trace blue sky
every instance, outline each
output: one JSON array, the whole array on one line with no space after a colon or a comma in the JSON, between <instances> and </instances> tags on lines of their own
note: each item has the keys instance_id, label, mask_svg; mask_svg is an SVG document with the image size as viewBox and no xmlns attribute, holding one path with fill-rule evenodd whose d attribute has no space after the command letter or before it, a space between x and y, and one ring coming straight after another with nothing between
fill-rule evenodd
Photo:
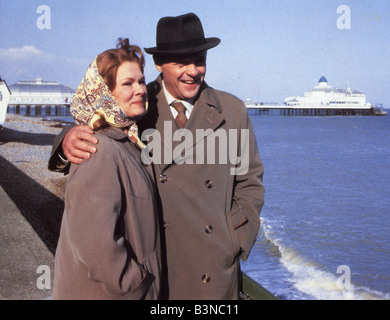
<instances>
[{"instance_id":1,"label":"blue sky","mask_svg":"<svg viewBox=\"0 0 390 320\"><path fill-rule=\"evenodd\" d=\"M207 37L219 37L222 41L219 46L209 51L208 56L206 81L211 86L234 94L244 100L275 102L282 103L287 96L300 95L315 86L323 73L331 85L346 89L348 82L351 88L366 93L368 102L383 103L385 108L390 108L389 82L390 78L390 1L386 0L266 0L206 0L110 0L79 1L38 0L0 0L0 74L9 85L21 80L32 80L39 76L46 80L53 80L76 89L88 65L96 55L107 49L115 47L117 37L128 37L130 41L143 47L155 46L156 25L160 17L194 12L200 17ZM340 5L349 6L351 13L351 29L338 29L337 22L343 14L336 11ZM39 29L36 24L42 13L36 13L39 5L47 5L50 9L50 29ZM158 74L149 55L147 55L145 74L148 82L153 80Z\"/></svg>"}]
</instances>

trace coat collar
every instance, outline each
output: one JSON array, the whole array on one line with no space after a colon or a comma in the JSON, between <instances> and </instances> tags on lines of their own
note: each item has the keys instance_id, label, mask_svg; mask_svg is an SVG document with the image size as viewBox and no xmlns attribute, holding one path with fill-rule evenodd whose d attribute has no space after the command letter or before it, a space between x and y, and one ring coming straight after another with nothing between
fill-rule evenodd
<instances>
[{"instance_id":1,"label":"coat collar","mask_svg":"<svg viewBox=\"0 0 390 320\"><path fill-rule=\"evenodd\" d=\"M198 125L198 121L201 126L195 126L194 129L209 128L215 129L223 120L222 111L222 107L218 98L214 90L208 86L206 82L203 82L194 104L193 114L188 121L188 125L187 129L191 130L193 126L192 123ZM157 79L148 86L149 97L150 101L157 100L155 101L158 112L158 122L160 123L164 121L172 121L173 117L172 115L163 91L162 80L162 75L160 74ZM194 117L197 120L193 120Z\"/></svg>"},{"instance_id":2,"label":"coat collar","mask_svg":"<svg viewBox=\"0 0 390 320\"><path fill-rule=\"evenodd\" d=\"M123 131L123 129L110 126L105 126L97 131L113 139L118 141L126 139L128 139L128 135Z\"/></svg>"},{"instance_id":3,"label":"coat collar","mask_svg":"<svg viewBox=\"0 0 390 320\"><path fill-rule=\"evenodd\" d=\"M225 121L222 112L222 107L215 90L210 87L204 82L201 87L190 117L186 126L186 133L192 135L193 143L192 148L207 136L219 128ZM147 127L157 129L161 137L162 147L167 153L181 143L180 141L172 141L172 137L165 137L165 132L174 133L176 129L174 119L162 88L162 74L156 80L148 85L149 105ZM197 135L195 130L205 130L203 135ZM166 130L168 125L172 125L172 130ZM171 145L166 145L164 141L170 141ZM164 167L169 166L167 163ZM195 139L199 136L198 140Z\"/></svg>"},{"instance_id":4,"label":"coat collar","mask_svg":"<svg viewBox=\"0 0 390 320\"><path fill-rule=\"evenodd\" d=\"M204 82L201 87L194 105L194 108L185 128L195 134L197 129L210 129L215 130L224 122L224 118L222 114L222 107L215 91ZM173 122L174 120L163 91L162 86L162 75L160 74L158 78L152 84L148 90L152 89L152 93L149 93L149 97L151 104L155 103L155 108L152 108L151 112L157 112L157 116L155 124L156 129L160 131L160 133L164 131L164 122L169 121Z\"/></svg>"}]
</instances>

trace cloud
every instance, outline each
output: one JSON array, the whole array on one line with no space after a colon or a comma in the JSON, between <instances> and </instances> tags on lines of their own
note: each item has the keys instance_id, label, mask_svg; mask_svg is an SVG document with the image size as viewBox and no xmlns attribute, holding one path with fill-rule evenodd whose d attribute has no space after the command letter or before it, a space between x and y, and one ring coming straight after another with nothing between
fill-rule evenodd
<instances>
[{"instance_id":1,"label":"cloud","mask_svg":"<svg viewBox=\"0 0 390 320\"><path fill-rule=\"evenodd\" d=\"M7 48L9 49L0 48L0 74L2 78L6 80L9 85L21 80L33 80L39 76L44 80L49 81L57 81L67 86L75 87L81 79L82 74L86 71L87 62L81 59L72 57L64 57L58 56L45 52L34 46L26 45L20 48Z\"/></svg>"},{"instance_id":2,"label":"cloud","mask_svg":"<svg viewBox=\"0 0 390 320\"><path fill-rule=\"evenodd\" d=\"M31 62L35 59L41 59L48 58L47 54L33 46L25 46L21 48L12 48L6 49L0 48L0 66L2 69L5 68L10 67L10 64L15 65L19 63Z\"/></svg>"},{"instance_id":3,"label":"cloud","mask_svg":"<svg viewBox=\"0 0 390 320\"><path fill-rule=\"evenodd\" d=\"M40 55L44 54L44 52L38 49L33 46L25 46L21 48L17 48L1 49L0 47L0 55L5 55L5 56L9 55L10 56L25 57L29 55Z\"/></svg>"}]
</instances>

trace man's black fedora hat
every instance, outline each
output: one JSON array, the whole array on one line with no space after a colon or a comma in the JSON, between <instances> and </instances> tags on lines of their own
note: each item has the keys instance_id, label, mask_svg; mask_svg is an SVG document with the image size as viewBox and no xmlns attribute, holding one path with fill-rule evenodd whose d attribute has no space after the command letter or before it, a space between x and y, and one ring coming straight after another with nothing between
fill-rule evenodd
<instances>
[{"instance_id":1,"label":"man's black fedora hat","mask_svg":"<svg viewBox=\"0 0 390 320\"><path fill-rule=\"evenodd\" d=\"M144 48L145 51L150 54L185 54L196 53L210 49L218 45L222 41L218 38L205 38L203 28L200 19L193 13L186 14L175 17L164 17L160 19L157 25L156 40L157 46L150 48Z\"/></svg>"}]
</instances>

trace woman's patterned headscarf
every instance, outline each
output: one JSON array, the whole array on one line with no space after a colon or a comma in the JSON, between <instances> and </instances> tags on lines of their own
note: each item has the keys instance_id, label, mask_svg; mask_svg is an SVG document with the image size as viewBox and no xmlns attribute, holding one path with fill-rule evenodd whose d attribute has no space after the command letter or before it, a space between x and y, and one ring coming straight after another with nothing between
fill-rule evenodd
<instances>
[{"instance_id":1,"label":"woman's patterned headscarf","mask_svg":"<svg viewBox=\"0 0 390 320\"><path fill-rule=\"evenodd\" d=\"M139 138L138 135L138 129L134 119L130 119L122 109L99 73L96 60L96 57L90 65L84 77L76 91L71 102L70 108L70 112L78 124L84 124L89 125L93 128L94 123L101 118L104 118L109 125L121 128L128 128L128 135L130 140L142 149L146 147ZM148 103L146 102L145 110L147 110Z\"/></svg>"}]
</instances>

